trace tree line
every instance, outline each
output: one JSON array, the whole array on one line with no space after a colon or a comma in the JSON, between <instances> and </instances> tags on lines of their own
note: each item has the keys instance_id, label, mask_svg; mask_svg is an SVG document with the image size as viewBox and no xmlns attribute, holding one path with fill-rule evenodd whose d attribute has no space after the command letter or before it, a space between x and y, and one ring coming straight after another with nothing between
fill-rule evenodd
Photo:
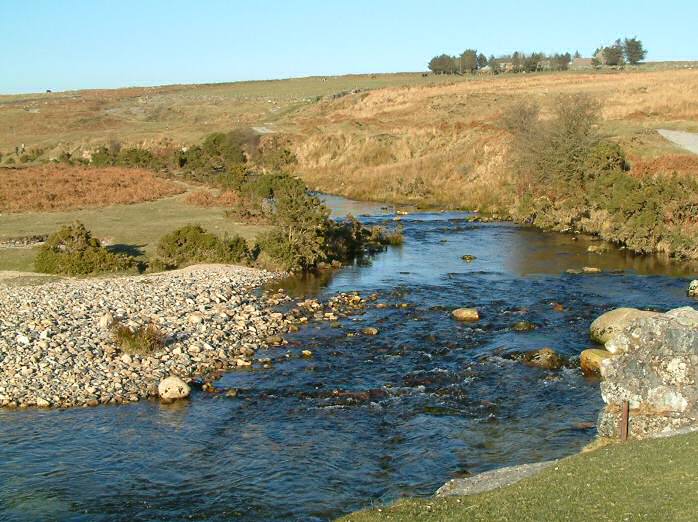
<instances>
[{"instance_id":1,"label":"tree line","mask_svg":"<svg viewBox=\"0 0 698 522\"><path fill-rule=\"evenodd\" d=\"M468 49L458 55L452 56L445 54L433 57L428 64L429 70L436 74L460 74L473 73L479 70L486 70L494 73L503 72L532 72L542 70L566 70L572 60L572 55L568 53L559 53L548 55L542 52L525 53L517 51L510 55L504 55L497 57L492 55L488 58L485 54L474 49Z\"/></svg>"},{"instance_id":2,"label":"tree line","mask_svg":"<svg viewBox=\"0 0 698 522\"><path fill-rule=\"evenodd\" d=\"M434 57L428 63L429 70L436 74L466 74L485 70L492 73L507 72L532 72L545 70L560 71L567 70L574 58L581 58L581 54L577 51L573 55L568 52L562 53L547 54L543 52L535 52L527 53L518 51L511 54L496 57L492 54L488 57L482 52L475 49L467 49L461 53L457 55L442 54ZM626 63L635 65L643 60L647 53L641 41L635 37L616 40L612 45L597 48L591 60L591 65L596 66L606 65L613 66L622 65Z\"/></svg>"}]
</instances>

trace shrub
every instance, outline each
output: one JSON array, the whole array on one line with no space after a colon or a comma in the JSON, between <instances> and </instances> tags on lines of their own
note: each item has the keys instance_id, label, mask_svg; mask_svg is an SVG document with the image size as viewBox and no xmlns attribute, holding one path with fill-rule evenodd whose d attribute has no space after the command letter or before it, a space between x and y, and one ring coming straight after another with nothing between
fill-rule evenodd
<instances>
[{"instance_id":1,"label":"shrub","mask_svg":"<svg viewBox=\"0 0 698 522\"><path fill-rule=\"evenodd\" d=\"M131 354L147 355L156 352L164 347L164 335L156 325L151 324L133 329L120 322L115 322L111 328L112 336L119 347L125 352Z\"/></svg>"},{"instance_id":2,"label":"shrub","mask_svg":"<svg viewBox=\"0 0 698 522\"><path fill-rule=\"evenodd\" d=\"M163 262L172 266L179 266L196 263L238 263L249 260L250 253L245 239L239 236L234 236L230 238L220 238L214 234L208 232L198 225L186 225L162 237L158 245L157 252Z\"/></svg>"},{"instance_id":3,"label":"shrub","mask_svg":"<svg viewBox=\"0 0 698 522\"><path fill-rule=\"evenodd\" d=\"M325 247L325 239L329 223L329 210L315 197L310 195L302 182L288 176L276 179L271 191L274 198L274 204L272 221L278 229L263 235L259 242L260 249L282 265L286 270L308 270L327 258Z\"/></svg>"},{"instance_id":4,"label":"shrub","mask_svg":"<svg viewBox=\"0 0 698 522\"><path fill-rule=\"evenodd\" d=\"M101 245L98 239L92 237L90 233L83 224L76 222L75 224L64 226L56 232L49 236L46 242L41 246L34 263L35 269L40 272L67 275L84 275L108 272L117 272L131 269L136 266L135 260L128 256L112 253Z\"/></svg>"}]
</instances>

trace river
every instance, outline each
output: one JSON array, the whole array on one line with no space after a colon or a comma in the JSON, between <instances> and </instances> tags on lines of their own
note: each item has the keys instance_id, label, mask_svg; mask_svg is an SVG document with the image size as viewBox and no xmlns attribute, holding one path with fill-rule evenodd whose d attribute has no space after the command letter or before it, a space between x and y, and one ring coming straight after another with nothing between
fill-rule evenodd
<instances>
[{"instance_id":1,"label":"river","mask_svg":"<svg viewBox=\"0 0 698 522\"><path fill-rule=\"evenodd\" d=\"M257 353L273 360L272 368L229 372L216 384L240 390L235 399L194 390L191 400L166 406L151 400L129 405L65 410L0 411L0 519L11 521L50 520L326 520L357 509L408 495L430 495L447 479L503 466L566 456L576 452L596 435L592 424L602 405L597 380L584 378L576 367L548 372L510 360L509 354L548 346L572 359L589 346L588 325L601 312L623 305L663 310L697 303L685 296L692 269L615 249L602 255L586 252L591 240L501 223L470 223L463 212L426 212L401 216L406 242L366 261L321 276L292 279L280 284L295 296L325 299L340 292L376 293L383 308L369 307L365 313L342 320L340 326L317 322L288 337L289 345ZM326 197L337 215L350 211L369 224L394 225L392 208ZM478 306L483 318L476 324L455 323L449 311L460 306ZM532 332L514 332L511 325L525 319L538 327ZM602 267L604 273L583 275L564 272L586 266ZM366 326L376 326L381 332L372 338L359 333ZM471 264L460 259L465 253L476 257ZM300 357L301 350L313 351L313 358Z\"/></svg>"}]
</instances>

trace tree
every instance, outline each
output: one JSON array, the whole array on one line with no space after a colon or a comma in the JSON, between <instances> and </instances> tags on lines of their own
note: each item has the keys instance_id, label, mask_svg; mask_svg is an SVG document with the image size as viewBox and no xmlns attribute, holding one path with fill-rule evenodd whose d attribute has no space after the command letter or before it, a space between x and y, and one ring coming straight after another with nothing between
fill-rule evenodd
<instances>
[{"instance_id":1,"label":"tree","mask_svg":"<svg viewBox=\"0 0 698 522\"><path fill-rule=\"evenodd\" d=\"M619 38L613 45L603 48L603 54L606 64L610 66L616 66L624 64L624 50L623 45Z\"/></svg>"},{"instance_id":2,"label":"tree","mask_svg":"<svg viewBox=\"0 0 698 522\"><path fill-rule=\"evenodd\" d=\"M482 53L479 53L477 57L477 65L479 69L486 67L488 64L488 60L486 56Z\"/></svg>"},{"instance_id":3,"label":"tree","mask_svg":"<svg viewBox=\"0 0 698 522\"><path fill-rule=\"evenodd\" d=\"M521 54L517 51L512 54L511 58L512 68L513 72L520 72L520 71L522 67L522 59Z\"/></svg>"},{"instance_id":4,"label":"tree","mask_svg":"<svg viewBox=\"0 0 698 522\"><path fill-rule=\"evenodd\" d=\"M492 73L497 74L500 72L500 67L494 55L491 55L488 60L488 64L490 68Z\"/></svg>"},{"instance_id":5,"label":"tree","mask_svg":"<svg viewBox=\"0 0 698 522\"><path fill-rule=\"evenodd\" d=\"M478 66L477 56L477 51L473 49L467 49L459 56L460 62L460 72L472 72L476 70Z\"/></svg>"},{"instance_id":6,"label":"tree","mask_svg":"<svg viewBox=\"0 0 698 522\"><path fill-rule=\"evenodd\" d=\"M636 37L630 38L632 39L625 38L623 45L623 49L625 58L627 62L633 65L636 65L646 57L647 52L644 48L642 42Z\"/></svg>"},{"instance_id":7,"label":"tree","mask_svg":"<svg viewBox=\"0 0 698 522\"><path fill-rule=\"evenodd\" d=\"M445 54L442 54L431 59L428 65L429 69L435 74L452 74L456 72L456 67L454 58Z\"/></svg>"},{"instance_id":8,"label":"tree","mask_svg":"<svg viewBox=\"0 0 698 522\"><path fill-rule=\"evenodd\" d=\"M575 51L574 56L575 59L580 58L581 58L581 55L579 51L577 51L579 50Z\"/></svg>"}]
</instances>

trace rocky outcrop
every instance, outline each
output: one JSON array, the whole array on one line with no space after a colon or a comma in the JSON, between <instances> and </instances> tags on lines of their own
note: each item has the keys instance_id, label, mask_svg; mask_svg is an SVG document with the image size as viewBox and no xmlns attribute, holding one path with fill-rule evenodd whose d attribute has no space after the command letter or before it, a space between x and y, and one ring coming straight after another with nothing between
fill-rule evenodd
<instances>
[{"instance_id":1,"label":"rocky outcrop","mask_svg":"<svg viewBox=\"0 0 698 522\"><path fill-rule=\"evenodd\" d=\"M599 418L598 426L599 434L608 437L619 436L622 405L624 401L628 401L630 410L629 421L629 437L643 438L698 425L698 312L689 306L661 314L639 316L623 330L615 335L611 343L617 355L600 365L603 379L601 386L602 397L606 405Z\"/></svg>"},{"instance_id":2,"label":"rocky outcrop","mask_svg":"<svg viewBox=\"0 0 698 522\"><path fill-rule=\"evenodd\" d=\"M632 308L617 308L602 315L592 322L590 329L590 335L593 341L597 342L604 345L636 319L658 315L658 312L645 311Z\"/></svg>"}]
</instances>

